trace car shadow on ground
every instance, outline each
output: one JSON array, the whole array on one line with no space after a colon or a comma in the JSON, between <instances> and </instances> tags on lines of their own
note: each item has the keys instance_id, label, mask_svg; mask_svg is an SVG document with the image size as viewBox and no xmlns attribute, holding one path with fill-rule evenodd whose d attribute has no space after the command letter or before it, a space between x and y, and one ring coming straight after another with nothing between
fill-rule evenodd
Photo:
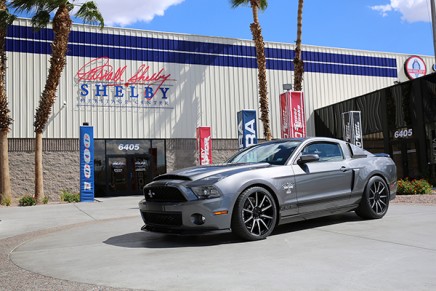
<instances>
[{"instance_id":1,"label":"car shadow on ground","mask_svg":"<svg viewBox=\"0 0 436 291\"><path fill-rule=\"evenodd\" d=\"M171 235L146 232L140 231L111 237L104 241L103 243L114 246L126 248L173 248L196 247L203 247L227 244L247 243L231 233L192 235L187 236L183 235ZM354 212L353 212L329 216L277 226L272 235L273 236L326 226L343 223L362 221Z\"/></svg>"},{"instance_id":2,"label":"car shadow on ground","mask_svg":"<svg viewBox=\"0 0 436 291\"><path fill-rule=\"evenodd\" d=\"M291 223L286 224L277 226L271 236L287 233L294 232L321 227L338 224L345 223L360 221L365 221L353 212L346 213L333 215L312 219Z\"/></svg>"}]
</instances>

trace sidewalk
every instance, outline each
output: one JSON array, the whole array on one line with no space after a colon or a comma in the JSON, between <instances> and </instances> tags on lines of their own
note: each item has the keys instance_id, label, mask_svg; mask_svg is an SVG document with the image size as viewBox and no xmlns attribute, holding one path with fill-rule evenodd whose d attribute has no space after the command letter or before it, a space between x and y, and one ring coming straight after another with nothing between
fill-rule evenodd
<instances>
[{"instance_id":1,"label":"sidewalk","mask_svg":"<svg viewBox=\"0 0 436 291\"><path fill-rule=\"evenodd\" d=\"M134 196L129 196L105 198L98 198L93 202L88 202L61 204L52 204L22 207L4 207L0 208L0 239L11 237L22 234L61 226L92 221L123 217L136 216L140 219L138 207L138 203L142 198L141 194Z\"/></svg>"}]
</instances>

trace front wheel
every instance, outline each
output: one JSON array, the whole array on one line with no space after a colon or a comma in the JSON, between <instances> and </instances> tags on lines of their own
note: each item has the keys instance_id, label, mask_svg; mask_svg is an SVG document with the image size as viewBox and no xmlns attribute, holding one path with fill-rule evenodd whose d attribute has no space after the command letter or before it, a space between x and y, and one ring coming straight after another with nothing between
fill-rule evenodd
<instances>
[{"instance_id":1,"label":"front wheel","mask_svg":"<svg viewBox=\"0 0 436 291\"><path fill-rule=\"evenodd\" d=\"M386 183L382 178L378 176L373 176L369 181L362 196L362 199L359 206L356 210L356 214L361 217L367 219L378 219L383 217L387 212L389 205L390 196L389 198L390 191Z\"/></svg>"},{"instance_id":2,"label":"front wheel","mask_svg":"<svg viewBox=\"0 0 436 291\"><path fill-rule=\"evenodd\" d=\"M262 187L253 187L246 190L237 198L232 218L232 231L241 238L248 240L258 240L263 239L272 233L277 221L277 210L275 201L271 193Z\"/></svg>"}]
</instances>

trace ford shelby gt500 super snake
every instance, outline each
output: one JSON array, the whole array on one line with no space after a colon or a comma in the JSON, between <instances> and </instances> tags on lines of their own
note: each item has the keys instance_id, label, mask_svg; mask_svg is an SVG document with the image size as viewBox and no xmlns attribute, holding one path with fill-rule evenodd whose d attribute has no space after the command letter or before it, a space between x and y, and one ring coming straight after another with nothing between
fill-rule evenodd
<instances>
[{"instance_id":1,"label":"ford shelby gt500 super snake","mask_svg":"<svg viewBox=\"0 0 436 291\"><path fill-rule=\"evenodd\" d=\"M395 198L397 187L396 165L387 154L374 154L341 140L326 138L305 138L276 140L259 144L238 152L224 164L193 167L174 171L157 177L143 188L144 199L139 202L140 213L145 224L142 229L155 232L182 234L195 234L216 231L231 231L245 240L262 240L272 233L276 225L350 211L355 211L361 218L374 219L382 218L387 212L390 200Z\"/></svg>"}]
</instances>

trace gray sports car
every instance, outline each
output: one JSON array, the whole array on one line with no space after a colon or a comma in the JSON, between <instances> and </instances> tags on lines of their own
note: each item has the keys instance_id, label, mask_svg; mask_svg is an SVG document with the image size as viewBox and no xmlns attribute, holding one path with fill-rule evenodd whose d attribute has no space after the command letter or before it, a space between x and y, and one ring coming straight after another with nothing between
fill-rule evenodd
<instances>
[{"instance_id":1,"label":"gray sports car","mask_svg":"<svg viewBox=\"0 0 436 291\"><path fill-rule=\"evenodd\" d=\"M257 240L265 238L272 233L276 225L350 211L354 211L361 217L367 219L382 218L387 212L390 200L395 198L397 187L396 165L387 154L372 154L358 147L340 140L328 138L296 139L276 140L259 144L238 152L224 164L193 167L179 170L159 176L143 188L144 199L139 202L140 213L145 224L141 229L156 232L187 234L193 234L214 231L231 231L245 240Z\"/></svg>"}]
</instances>

